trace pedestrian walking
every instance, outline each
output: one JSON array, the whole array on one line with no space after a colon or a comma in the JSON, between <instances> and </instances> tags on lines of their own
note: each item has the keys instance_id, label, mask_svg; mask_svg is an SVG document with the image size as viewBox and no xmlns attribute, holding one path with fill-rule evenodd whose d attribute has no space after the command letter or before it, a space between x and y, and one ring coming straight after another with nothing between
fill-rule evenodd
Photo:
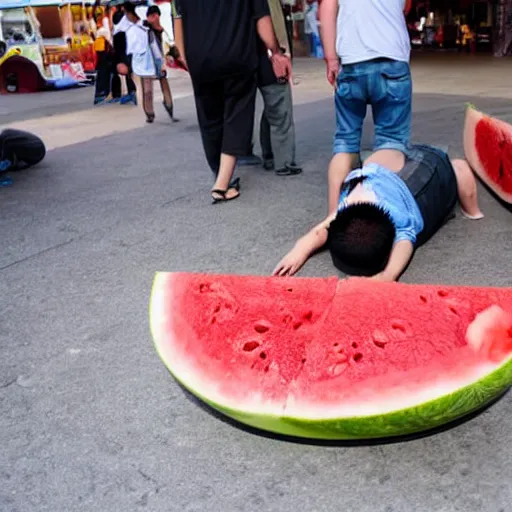
<instances>
[{"instance_id":1,"label":"pedestrian walking","mask_svg":"<svg viewBox=\"0 0 512 512\"><path fill-rule=\"evenodd\" d=\"M177 17L175 21L176 43L187 64L192 81L201 136L207 161L216 178L211 194L213 203L228 201L239 197L239 180L232 180L237 158L246 154L252 139L257 82L256 75L259 63L256 34L263 40L277 78L291 77L291 63L289 57L282 54L272 25L267 0L220 0L216 2L206 2L202 0L174 0Z\"/></svg>"},{"instance_id":2,"label":"pedestrian walking","mask_svg":"<svg viewBox=\"0 0 512 512\"><path fill-rule=\"evenodd\" d=\"M167 61L170 65L173 61L171 54L177 55L173 48L175 46L174 42L162 26L160 22L161 11L157 5L153 5L148 8L146 18L144 24L149 30L148 34L149 50L155 63L155 78L159 82L163 97L163 104L165 109L173 122L180 121L174 117L174 107L172 94L168 78L166 68ZM142 85L146 115L151 112L154 118L153 95L153 78L142 78Z\"/></svg>"},{"instance_id":3,"label":"pedestrian walking","mask_svg":"<svg viewBox=\"0 0 512 512\"><path fill-rule=\"evenodd\" d=\"M293 113L293 103L291 85L289 79L277 79L267 55L265 46L259 39L258 44L260 52L260 63L258 71L258 87L263 99L264 107L260 122L260 143L262 151L263 165L266 170L275 170L278 175L285 176L296 175L302 172L302 168L296 164L296 158L295 131ZM285 14L280 0L267 0L275 33L279 42L281 51L286 55L290 55L291 43L288 38L285 20Z\"/></svg>"},{"instance_id":4,"label":"pedestrian walking","mask_svg":"<svg viewBox=\"0 0 512 512\"><path fill-rule=\"evenodd\" d=\"M127 104L131 103L137 106L137 95L136 86L133 80L132 75L131 55L127 54L127 44L126 31L130 29L132 25L124 13L124 7L120 7L113 16L113 37L114 55L115 71L112 80L112 97L120 99L120 104Z\"/></svg>"},{"instance_id":5,"label":"pedestrian walking","mask_svg":"<svg viewBox=\"0 0 512 512\"><path fill-rule=\"evenodd\" d=\"M336 130L334 140L333 156L329 169L329 211L333 210L337 203L344 176L359 160L362 130L368 104L372 108L375 130L374 150L387 150L392 160L396 152L405 152L409 144L411 124L412 83L409 65L410 53L410 41L405 16L411 5L411 0L322 0L319 13L321 35L327 67L327 78L335 90Z\"/></svg>"},{"instance_id":6,"label":"pedestrian walking","mask_svg":"<svg viewBox=\"0 0 512 512\"><path fill-rule=\"evenodd\" d=\"M96 38L94 42L94 46L96 54L96 78L94 103L95 105L103 103L109 98L111 91L111 84L113 60L113 48L110 39L110 35L108 31L102 27L96 32Z\"/></svg>"}]
</instances>

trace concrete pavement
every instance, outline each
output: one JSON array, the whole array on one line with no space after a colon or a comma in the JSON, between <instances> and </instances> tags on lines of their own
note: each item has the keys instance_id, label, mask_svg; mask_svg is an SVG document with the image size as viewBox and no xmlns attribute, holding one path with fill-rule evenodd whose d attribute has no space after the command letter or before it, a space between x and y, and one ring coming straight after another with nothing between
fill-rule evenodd
<instances>
[{"instance_id":1,"label":"concrete pavement","mask_svg":"<svg viewBox=\"0 0 512 512\"><path fill-rule=\"evenodd\" d=\"M142 510L158 512L290 512L303 509L315 512L507 512L512 510L512 439L510 394L474 420L437 435L405 443L352 447L297 444L255 435L221 421L197 405L178 388L156 355L149 334L147 312L152 276L157 269L266 274L300 234L325 213L326 177L333 127L332 96L318 61L297 62L295 94L298 156L306 171L301 176L282 179L258 169L241 169L242 197L231 204L210 206L208 193L211 182L201 149L192 98L184 81L176 109L183 122L171 125L161 109L155 125L146 126L140 110L116 106L74 111L73 103L61 111L30 97L36 120L27 119L26 108L10 106L11 97L0 97L1 122L32 129L44 137L52 149L41 167L14 176L14 185L0 191L0 512L128 512ZM454 60L422 56L415 61L414 139L449 146L451 153L460 155L463 111L466 100L512 123L510 89L511 60ZM512 286L511 213L480 188L484 220L470 223L459 215L419 252L403 280L407 282ZM327 253L311 259L302 275L326 276L334 273ZM365 146L371 145L369 125L365 132ZM83 91L74 91L84 104Z\"/></svg>"}]
</instances>

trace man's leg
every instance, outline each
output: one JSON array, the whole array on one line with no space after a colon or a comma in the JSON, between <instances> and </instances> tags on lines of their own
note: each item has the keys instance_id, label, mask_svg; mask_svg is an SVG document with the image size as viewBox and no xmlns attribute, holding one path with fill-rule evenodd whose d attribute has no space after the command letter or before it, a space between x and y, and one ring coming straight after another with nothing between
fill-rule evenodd
<instances>
[{"instance_id":1,"label":"man's leg","mask_svg":"<svg viewBox=\"0 0 512 512\"><path fill-rule=\"evenodd\" d=\"M206 84L193 83L198 122L200 129L203 146L206 158L212 172L217 176L220 166L223 131L224 107L224 101L223 82L218 81Z\"/></svg>"},{"instance_id":2,"label":"man's leg","mask_svg":"<svg viewBox=\"0 0 512 512\"><path fill-rule=\"evenodd\" d=\"M214 188L221 190L227 190L236 166L237 157L245 155L252 140L255 110L256 86L256 78L254 74L237 76L229 78L224 81L224 112L222 142L222 152L220 168Z\"/></svg>"},{"instance_id":3,"label":"man's leg","mask_svg":"<svg viewBox=\"0 0 512 512\"><path fill-rule=\"evenodd\" d=\"M391 61L368 63L369 78L368 85L370 99L375 126L375 150L393 150L405 153L410 143L412 110L412 82L409 64L405 62Z\"/></svg>"},{"instance_id":4,"label":"man's leg","mask_svg":"<svg viewBox=\"0 0 512 512\"><path fill-rule=\"evenodd\" d=\"M338 207L339 197L342 184L349 173L359 162L359 157L363 123L366 115L367 106L366 93L366 77L361 73L362 65L350 65L344 67L338 78L335 100L336 120L336 128L333 151L334 155L329 165L328 178L329 191L328 196L328 214L335 212Z\"/></svg>"},{"instance_id":5,"label":"man's leg","mask_svg":"<svg viewBox=\"0 0 512 512\"><path fill-rule=\"evenodd\" d=\"M261 116L260 125L260 145L262 150L263 166L266 170L272 170L275 168L274 163L274 158L271 140L271 130L269 122L264 108Z\"/></svg>"},{"instance_id":6,"label":"man's leg","mask_svg":"<svg viewBox=\"0 0 512 512\"><path fill-rule=\"evenodd\" d=\"M477 186L475 177L467 161L459 159L456 159L452 161L453 170L454 169L457 182L458 196L462 212L467 217L473 219L480 219L484 216L478 205Z\"/></svg>"},{"instance_id":7,"label":"man's leg","mask_svg":"<svg viewBox=\"0 0 512 512\"><path fill-rule=\"evenodd\" d=\"M271 145L274 155L274 164L278 174L287 175L300 173L303 170L296 166L295 161L295 133L293 115L293 106L291 88L289 84L274 84L260 88L262 94L265 106L265 114L269 122L271 135Z\"/></svg>"}]
</instances>

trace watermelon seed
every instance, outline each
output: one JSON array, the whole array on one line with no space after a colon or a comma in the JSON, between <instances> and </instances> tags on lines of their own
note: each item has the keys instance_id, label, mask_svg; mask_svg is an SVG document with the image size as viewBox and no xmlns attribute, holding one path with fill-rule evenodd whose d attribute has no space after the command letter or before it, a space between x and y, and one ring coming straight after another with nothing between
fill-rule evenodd
<instances>
[{"instance_id":1,"label":"watermelon seed","mask_svg":"<svg viewBox=\"0 0 512 512\"><path fill-rule=\"evenodd\" d=\"M249 352L253 351L257 348L258 348L260 344L258 342L254 341L249 341L251 342L246 342L243 347L243 350L247 352Z\"/></svg>"},{"instance_id":2,"label":"watermelon seed","mask_svg":"<svg viewBox=\"0 0 512 512\"><path fill-rule=\"evenodd\" d=\"M260 353L259 357L264 360L264 358L265 360L267 356L265 352L264 351Z\"/></svg>"},{"instance_id":3,"label":"watermelon seed","mask_svg":"<svg viewBox=\"0 0 512 512\"><path fill-rule=\"evenodd\" d=\"M199 289L200 293L204 293L212 291L209 284L203 284L205 283L201 284L200 285Z\"/></svg>"},{"instance_id":4,"label":"watermelon seed","mask_svg":"<svg viewBox=\"0 0 512 512\"><path fill-rule=\"evenodd\" d=\"M268 365L264 368L264 371L266 374L269 370L270 364Z\"/></svg>"},{"instance_id":5,"label":"watermelon seed","mask_svg":"<svg viewBox=\"0 0 512 512\"><path fill-rule=\"evenodd\" d=\"M292 292L293 290L293 288L287 288L288 293L289 292Z\"/></svg>"},{"instance_id":6,"label":"watermelon seed","mask_svg":"<svg viewBox=\"0 0 512 512\"><path fill-rule=\"evenodd\" d=\"M293 325L293 329L296 330L297 330L303 325L301 321L297 322Z\"/></svg>"},{"instance_id":7,"label":"watermelon seed","mask_svg":"<svg viewBox=\"0 0 512 512\"><path fill-rule=\"evenodd\" d=\"M451 306L449 306L450 311L456 315L458 315L457 309L455 307Z\"/></svg>"},{"instance_id":8,"label":"watermelon seed","mask_svg":"<svg viewBox=\"0 0 512 512\"><path fill-rule=\"evenodd\" d=\"M265 333L265 332L269 331L270 327L266 323L262 322L257 322L254 326L255 331L261 334Z\"/></svg>"},{"instance_id":9,"label":"watermelon seed","mask_svg":"<svg viewBox=\"0 0 512 512\"><path fill-rule=\"evenodd\" d=\"M215 324L216 322L216 318L214 315L211 320L211 324Z\"/></svg>"},{"instance_id":10,"label":"watermelon seed","mask_svg":"<svg viewBox=\"0 0 512 512\"><path fill-rule=\"evenodd\" d=\"M293 319L294 318L290 315L285 315L282 320L284 324L289 324Z\"/></svg>"},{"instance_id":11,"label":"watermelon seed","mask_svg":"<svg viewBox=\"0 0 512 512\"><path fill-rule=\"evenodd\" d=\"M374 338L373 342L375 346L381 349L384 349L386 345L386 343L378 340L376 340Z\"/></svg>"},{"instance_id":12,"label":"watermelon seed","mask_svg":"<svg viewBox=\"0 0 512 512\"><path fill-rule=\"evenodd\" d=\"M359 353L356 353L355 355L354 353L353 360L357 363L361 361L363 357L363 354Z\"/></svg>"},{"instance_id":13,"label":"watermelon seed","mask_svg":"<svg viewBox=\"0 0 512 512\"><path fill-rule=\"evenodd\" d=\"M347 370L348 366L346 362L342 362L336 364L329 369L331 373L334 377L336 377L342 374L343 372Z\"/></svg>"},{"instance_id":14,"label":"watermelon seed","mask_svg":"<svg viewBox=\"0 0 512 512\"><path fill-rule=\"evenodd\" d=\"M334 346L335 347L339 346L339 344L338 342L334 343L333 347Z\"/></svg>"},{"instance_id":15,"label":"watermelon seed","mask_svg":"<svg viewBox=\"0 0 512 512\"><path fill-rule=\"evenodd\" d=\"M425 296L421 295L420 294L420 299L423 303L427 303L427 298Z\"/></svg>"},{"instance_id":16,"label":"watermelon seed","mask_svg":"<svg viewBox=\"0 0 512 512\"><path fill-rule=\"evenodd\" d=\"M304 365L306 363L307 359L305 358L304 357L301 361L302 364Z\"/></svg>"},{"instance_id":17,"label":"watermelon seed","mask_svg":"<svg viewBox=\"0 0 512 512\"><path fill-rule=\"evenodd\" d=\"M311 310L309 311L303 315L303 318L308 321L310 321L312 319L313 313Z\"/></svg>"},{"instance_id":18,"label":"watermelon seed","mask_svg":"<svg viewBox=\"0 0 512 512\"><path fill-rule=\"evenodd\" d=\"M391 326L393 330L397 330L402 332L403 333L407 332L406 331L405 327L402 325L397 323L393 323Z\"/></svg>"},{"instance_id":19,"label":"watermelon seed","mask_svg":"<svg viewBox=\"0 0 512 512\"><path fill-rule=\"evenodd\" d=\"M448 296L448 292L447 292L443 290L440 290L437 292L439 297L444 297Z\"/></svg>"},{"instance_id":20,"label":"watermelon seed","mask_svg":"<svg viewBox=\"0 0 512 512\"><path fill-rule=\"evenodd\" d=\"M214 310L214 313L216 313L220 312L221 306L219 305L217 305Z\"/></svg>"},{"instance_id":21,"label":"watermelon seed","mask_svg":"<svg viewBox=\"0 0 512 512\"><path fill-rule=\"evenodd\" d=\"M355 341L354 343L353 341L352 346L354 349L358 347L358 345Z\"/></svg>"}]
</instances>

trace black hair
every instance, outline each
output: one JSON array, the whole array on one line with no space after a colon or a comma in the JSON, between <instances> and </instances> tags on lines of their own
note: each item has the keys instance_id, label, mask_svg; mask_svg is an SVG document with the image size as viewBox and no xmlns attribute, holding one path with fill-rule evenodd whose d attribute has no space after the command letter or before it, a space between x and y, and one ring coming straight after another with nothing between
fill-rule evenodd
<instances>
[{"instance_id":1,"label":"black hair","mask_svg":"<svg viewBox=\"0 0 512 512\"><path fill-rule=\"evenodd\" d=\"M161 16L161 12L158 6L156 5L151 5L147 10L146 16L149 16L155 14Z\"/></svg>"},{"instance_id":2,"label":"black hair","mask_svg":"<svg viewBox=\"0 0 512 512\"><path fill-rule=\"evenodd\" d=\"M383 271L388 261L396 233L394 224L388 212L378 205L371 203L355 203L341 210L328 228L328 246L335 266L341 271L350 275L371 276Z\"/></svg>"},{"instance_id":3,"label":"black hair","mask_svg":"<svg viewBox=\"0 0 512 512\"><path fill-rule=\"evenodd\" d=\"M135 11L136 6L135 4L129 1L125 1L125 2L123 5L123 6L125 13L128 13L136 15L136 9Z\"/></svg>"},{"instance_id":4,"label":"black hair","mask_svg":"<svg viewBox=\"0 0 512 512\"><path fill-rule=\"evenodd\" d=\"M116 11L114 15L112 20L114 25L117 25L121 20L124 16L123 12L119 11Z\"/></svg>"}]
</instances>

